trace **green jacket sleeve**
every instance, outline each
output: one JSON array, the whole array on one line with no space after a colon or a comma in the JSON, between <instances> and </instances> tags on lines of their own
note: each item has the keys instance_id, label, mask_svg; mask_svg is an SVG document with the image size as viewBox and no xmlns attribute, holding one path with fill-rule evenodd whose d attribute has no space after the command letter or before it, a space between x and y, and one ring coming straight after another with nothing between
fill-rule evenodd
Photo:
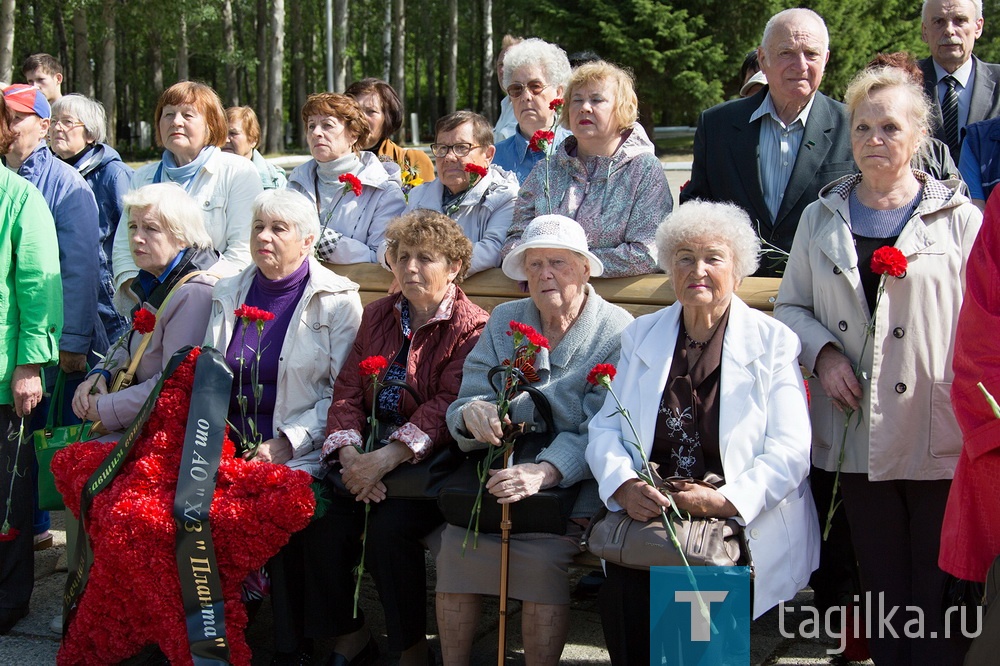
<instances>
[{"instance_id":1,"label":"green jacket sleeve","mask_svg":"<svg viewBox=\"0 0 1000 666\"><path fill-rule=\"evenodd\" d=\"M26 189L19 208L15 203L10 209L11 240L14 259L13 266L13 300L18 310L18 327L15 365L52 363L58 360L58 344L63 324L62 292L57 240L53 218L40 192L32 187Z\"/></svg>"}]
</instances>

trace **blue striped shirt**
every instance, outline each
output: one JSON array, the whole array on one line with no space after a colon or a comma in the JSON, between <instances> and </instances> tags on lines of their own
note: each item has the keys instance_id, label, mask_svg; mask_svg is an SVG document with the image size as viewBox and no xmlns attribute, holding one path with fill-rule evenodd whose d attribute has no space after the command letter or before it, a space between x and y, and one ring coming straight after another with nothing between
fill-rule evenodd
<instances>
[{"instance_id":1,"label":"blue striped shirt","mask_svg":"<svg viewBox=\"0 0 1000 666\"><path fill-rule=\"evenodd\" d=\"M811 98L807 104L792 123L786 125L781 121L769 92L759 107L750 117L750 123L761 119L758 149L758 166L763 195L773 222L776 218L801 145L805 125L815 97Z\"/></svg>"}]
</instances>

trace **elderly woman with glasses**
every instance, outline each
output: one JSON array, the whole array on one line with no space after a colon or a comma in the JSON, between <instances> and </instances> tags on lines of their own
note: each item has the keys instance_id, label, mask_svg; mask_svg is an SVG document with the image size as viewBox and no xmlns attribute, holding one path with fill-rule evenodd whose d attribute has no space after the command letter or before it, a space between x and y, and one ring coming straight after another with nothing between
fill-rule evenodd
<instances>
[{"instance_id":1,"label":"elderly woman with glasses","mask_svg":"<svg viewBox=\"0 0 1000 666\"><path fill-rule=\"evenodd\" d=\"M288 187L301 193L311 200L319 215L321 230L317 245L319 259L334 263L373 263L389 222L403 212L406 202L397 178L393 179L375 154L360 150L368 141L371 132L367 118L356 100L345 95L330 93L319 93L309 96L302 110L302 119L306 126L308 143L312 159L299 166L290 174Z\"/></svg>"},{"instance_id":2,"label":"elderly woman with glasses","mask_svg":"<svg viewBox=\"0 0 1000 666\"><path fill-rule=\"evenodd\" d=\"M638 104L631 74L607 62L598 61L583 65L573 72L566 90L566 102L559 122L574 133L561 144L553 157L536 165L522 185L511 226L500 256L505 257L515 248L526 225L537 216L556 213L574 219L585 229L590 250L603 262L607 278L648 274L658 270L651 252L657 225L672 210L673 202L663 170L646 135L637 124Z\"/></svg>"},{"instance_id":3,"label":"elderly woman with glasses","mask_svg":"<svg viewBox=\"0 0 1000 666\"><path fill-rule=\"evenodd\" d=\"M101 288L98 293L98 310L109 340L117 340L128 326L128 321L116 311L113 304L114 289L111 259L115 234L122 215L122 198L129 189L134 170L124 163L114 148L105 143L107 120L103 106L99 102L75 93L60 97L53 105L49 145L53 153L76 169L92 189L98 205L101 251Z\"/></svg>"},{"instance_id":4,"label":"elderly woman with glasses","mask_svg":"<svg viewBox=\"0 0 1000 666\"><path fill-rule=\"evenodd\" d=\"M438 180L418 186L409 195L407 211L424 208L441 212L456 221L473 244L473 253L468 275L500 266L500 251L512 219L519 185L514 175L497 166L493 161L495 150L490 124L483 116L469 111L458 111L438 119L436 126L436 142L431 146L436 158ZM484 169L487 175L481 176L469 172L470 167Z\"/></svg>"},{"instance_id":5,"label":"elderly woman with glasses","mask_svg":"<svg viewBox=\"0 0 1000 666\"><path fill-rule=\"evenodd\" d=\"M549 130L557 119L555 110L552 106L553 101L563 97L564 87L570 76L570 65L565 52L557 46L532 37L514 45L504 55L504 87L511 101L517 122L517 131L510 137L496 144L494 163L516 174L519 181L524 182L535 165L546 156L553 154L570 132L560 124L554 130L555 137L543 151L531 149L530 142L536 131Z\"/></svg>"}]
</instances>

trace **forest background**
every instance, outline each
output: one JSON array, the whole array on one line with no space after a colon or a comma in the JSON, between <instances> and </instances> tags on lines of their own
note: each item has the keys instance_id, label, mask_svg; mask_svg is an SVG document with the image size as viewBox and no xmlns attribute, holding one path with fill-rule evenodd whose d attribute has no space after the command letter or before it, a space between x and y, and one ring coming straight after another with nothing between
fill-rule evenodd
<instances>
[{"instance_id":1,"label":"forest background","mask_svg":"<svg viewBox=\"0 0 1000 666\"><path fill-rule=\"evenodd\" d=\"M337 92L356 79L372 75L390 81L404 101L405 111L419 114L421 140L430 140L435 119L455 109L470 108L496 119L501 96L493 64L504 33L556 42L569 53L588 49L635 72L640 103L640 120L647 126L696 124L698 112L737 94L739 67L747 51L758 44L767 17L790 5L772 0L417 0L27 0L0 0L0 81L23 81L19 63L30 53L47 52L61 60L65 70L64 92L79 92L99 99L108 111L113 132L109 141L130 157L139 158L138 121L151 122L159 93L176 80L195 79L215 87L226 105L253 105L262 122L262 149L271 154L304 147L299 111L309 93L328 89L328 74ZM929 52L920 39L920 0L820 0L802 3L824 16L831 34L830 56L822 91L838 99L852 75L879 51L906 50L921 58ZM975 51L983 60L1000 62L1000 0L984 0L985 31ZM332 63L328 63L327 37L332 41Z\"/></svg>"}]
</instances>

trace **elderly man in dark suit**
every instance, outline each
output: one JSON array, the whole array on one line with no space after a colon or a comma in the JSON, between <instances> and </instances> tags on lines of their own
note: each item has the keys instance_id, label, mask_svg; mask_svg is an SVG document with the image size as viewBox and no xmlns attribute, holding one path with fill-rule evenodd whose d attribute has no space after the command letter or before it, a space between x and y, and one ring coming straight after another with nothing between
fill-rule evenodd
<instances>
[{"instance_id":1,"label":"elderly man in dark suit","mask_svg":"<svg viewBox=\"0 0 1000 666\"><path fill-rule=\"evenodd\" d=\"M768 20L758 53L761 67L770 85L751 97L724 103L702 112L694 139L694 159L691 179L680 195L681 202L696 198L737 203L749 213L762 240L784 252L789 251L802 210L816 199L821 186L855 171L849 140L849 122L844 106L818 92L829 54L829 35L821 17L809 9L786 9ZM778 276L782 273L785 258L774 252L763 260L757 276Z\"/></svg>"},{"instance_id":2,"label":"elderly man in dark suit","mask_svg":"<svg viewBox=\"0 0 1000 666\"><path fill-rule=\"evenodd\" d=\"M1000 65L983 62L972 54L975 41L981 36L984 23L981 0L923 0L921 32L923 41L929 45L931 57L920 61L927 95L932 100L936 123L934 136L947 144L956 163L960 160L962 129L968 124L1000 116Z\"/></svg>"}]
</instances>

